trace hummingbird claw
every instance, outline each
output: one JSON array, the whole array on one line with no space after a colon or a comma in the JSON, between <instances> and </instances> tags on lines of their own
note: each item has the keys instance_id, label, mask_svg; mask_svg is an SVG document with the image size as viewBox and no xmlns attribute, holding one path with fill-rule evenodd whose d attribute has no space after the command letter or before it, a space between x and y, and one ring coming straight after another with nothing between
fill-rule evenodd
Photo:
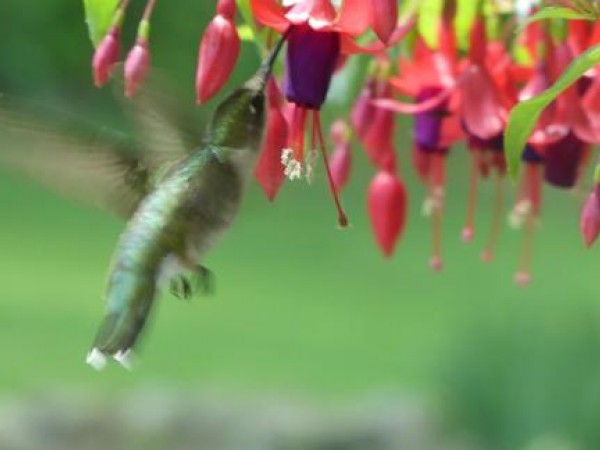
<instances>
[{"instance_id":1,"label":"hummingbird claw","mask_svg":"<svg viewBox=\"0 0 600 450\"><path fill-rule=\"evenodd\" d=\"M187 278L183 276L179 276L171 281L170 292L179 299L188 300L192 297L193 293L191 284Z\"/></svg>"},{"instance_id":2,"label":"hummingbird claw","mask_svg":"<svg viewBox=\"0 0 600 450\"><path fill-rule=\"evenodd\" d=\"M94 348L86 355L86 363L97 371L103 370L106 365L107 361L106 355L96 348Z\"/></svg>"},{"instance_id":3,"label":"hummingbird claw","mask_svg":"<svg viewBox=\"0 0 600 450\"><path fill-rule=\"evenodd\" d=\"M124 351L120 349L113 357L115 361L116 361L123 367L130 372L133 368L134 362L132 349L128 349Z\"/></svg>"},{"instance_id":4,"label":"hummingbird claw","mask_svg":"<svg viewBox=\"0 0 600 450\"><path fill-rule=\"evenodd\" d=\"M171 280L170 289L171 294L180 299L186 300L190 300L198 290L196 289L200 289L201 293L207 295L214 293L214 275L212 271L201 265L199 265L194 268L194 278L196 279L193 285L186 276L179 276Z\"/></svg>"},{"instance_id":5,"label":"hummingbird claw","mask_svg":"<svg viewBox=\"0 0 600 450\"><path fill-rule=\"evenodd\" d=\"M203 294L213 294L215 290L215 277L213 272L209 269L201 265L196 266L196 272L198 275L198 285L201 289Z\"/></svg>"}]
</instances>

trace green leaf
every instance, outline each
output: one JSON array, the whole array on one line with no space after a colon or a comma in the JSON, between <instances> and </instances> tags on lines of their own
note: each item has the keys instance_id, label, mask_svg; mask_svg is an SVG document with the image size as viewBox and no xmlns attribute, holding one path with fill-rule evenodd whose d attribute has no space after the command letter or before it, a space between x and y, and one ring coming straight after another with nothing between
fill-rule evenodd
<instances>
[{"instance_id":1,"label":"green leaf","mask_svg":"<svg viewBox=\"0 0 600 450\"><path fill-rule=\"evenodd\" d=\"M239 25L237 28L239 37L243 41L254 42L255 40L255 35L254 31L251 27L246 24L242 24L244 25Z\"/></svg>"},{"instance_id":2,"label":"green leaf","mask_svg":"<svg viewBox=\"0 0 600 450\"><path fill-rule=\"evenodd\" d=\"M543 20L554 19L577 20L597 20L598 16L591 12L579 12L567 7L559 7L547 7L540 10L531 16L519 27L518 32L521 32L530 23Z\"/></svg>"},{"instance_id":3,"label":"green leaf","mask_svg":"<svg viewBox=\"0 0 600 450\"><path fill-rule=\"evenodd\" d=\"M504 140L505 152L509 173L514 180L518 174L521 155L541 113L555 98L568 88L586 72L600 62L600 45L596 45L572 61L559 79L548 89L539 95L516 105L512 110L509 117Z\"/></svg>"},{"instance_id":4,"label":"green leaf","mask_svg":"<svg viewBox=\"0 0 600 450\"><path fill-rule=\"evenodd\" d=\"M92 43L96 46L106 34L112 23L114 15L119 3L119 0L84 0L85 14L89 32Z\"/></svg>"},{"instance_id":5,"label":"green leaf","mask_svg":"<svg viewBox=\"0 0 600 450\"><path fill-rule=\"evenodd\" d=\"M439 46L439 24L441 15L443 8L443 0L421 0L420 4L418 20L418 27L420 35L422 36L429 47L436 50Z\"/></svg>"},{"instance_id":6,"label":"green leaf","mask_svg":"<svg viewBox=\"0 0 600 450\"><path fill-rule=\"evenodd\" d=\"M267 46L267 37L271 29L265 27L261 29L257 29L255 20L252 11L249 0L237 0L238 9L242 17L244 24L238 27L238 31L244 34L240 34L241 40L250 41L255 43L259 54L263 57L264 50Z\"/></svg>"},{"instance_id":7,"label":"green leaf","mask_svg":"<svg viewBox=\"0 0 600 450\"><path fill-rule=\"evenodd\" d=\"M473 0L457 0L455 23L456 34L459 48L463 50L467 50L469 46L469 37L472 25L477 14L478 2Z\"/></svg>"},{"instance_id":8,"label":"green leaf","mask_svg":"<svg viewBox=\"0 0 600 450\"><path fill-rule=\"evenodd\" d=\"M254 28L255 24L249 0L237 0L237 5L242 17L247 25L252 28Z\"/></svg>"}]
</instances>

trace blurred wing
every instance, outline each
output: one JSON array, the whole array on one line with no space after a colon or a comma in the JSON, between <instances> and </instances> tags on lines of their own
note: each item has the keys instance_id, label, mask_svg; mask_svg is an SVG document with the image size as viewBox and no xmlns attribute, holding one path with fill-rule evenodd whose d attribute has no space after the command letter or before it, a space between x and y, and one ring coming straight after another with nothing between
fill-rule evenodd
<instances>
[{"instance_id":1,"label":"blurred wing","mask_svg":"<svg viewBox=\"0 0 600 450\"><path fill-rule=\"evenodd\" d=\"M50 112L43 115L33 113L31 109L4 96L0 96L0 163L20 169L34 178L68 196L106 209L124 218L129 218L137 208L139 204L152 188L152 167L142 158L140 149L134 140L108 130L87 130L83 124L67 116Z\"/></svg>"},{"instance_id":2,"label":"blurred wing","mask_svg":"<svg viewBox=\"0 0 600 450\"><path fill-rule=\"evenodd\" d=\"M131 100L126 98L122 95L124 85L121 67L116 68L115 85L118 90L116 94L122 105L125 112L133 122L142 146L154 165L158 166L183 158L198 148L202 140L205 119L194 114L195 109L192 101L187 102L165 88L175 84L167 81L167 75L154 68L142 87Z\"/></svg>"}]
</instances>

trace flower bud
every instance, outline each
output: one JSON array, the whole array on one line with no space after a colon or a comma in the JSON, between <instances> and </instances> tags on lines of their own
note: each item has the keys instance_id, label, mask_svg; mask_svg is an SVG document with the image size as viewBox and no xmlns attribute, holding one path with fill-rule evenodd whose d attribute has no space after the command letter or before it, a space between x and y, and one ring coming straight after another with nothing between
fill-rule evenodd
<instances>
[{"instance_id":1,"label":"flower bud","mask_svg":"<svg viewBox=\"0 0 600 450\"><path fill-rule=\"evenodd\" d=\"M373 79L369 79L357 98L352 108L350 117L352 126L359 140L362 140L370 127L372 115L375 109L375 107L372 102L375 95L375 87L376 81Z\"/></svg>"},{"instance_id":2,"label":"flower bud","mask_svg":"<svg viewBox=\"0 0 600 450\"><path fill-rule=\"evenodd\" d=\"M597 185L587 198L580 216L580 231L586 246L591 248L600 233L600 198L598 194L600 187Z\"/></svg>"},{"instance_id":3,"label":"flower bud","mask_svg":"<svg viewBox=\"0 0 600 450\"><path fill-rule=\"evenodd\" d=\"M236 0L219 0L217 4L217 14L225 17L231 20L233 20L237 9Z\"/></svg>"},{"instance_id":4,"label":"flower bud","mask_svg":"<svg viewBox=\"0 0 600 450\"><path fill-rule=\"evenodd\" d=\"M337 144L330 158L329 163L334 185L337 192L340 192L346 185L348 181L352 164L352 156L349 142L343 142Z\"/></svg>"},{"instance_id":5,"label":"flower bud","mask_svg":"<svg viewBox=\"0 0 600 450\"><path fill-rule=\"evenodd\" d=\"M398 19L398 0L371 0L372 18L372 22L371 27L375 33L382 42L387 43L396 27Z\"/></svg>"},{"instance_id":6,"label":"flower bud","mask_svg":"<svg viewBox=\"0 0 600 450\"><path fill-rule=\"evenodd\" d=\"M125 89L125 96L131 99L145 79L147 75L150 64L150 54L148 50L146 39L138 39L126 58L124 67Z\"/></svg>"},{"instance_id":7,"label":"flower bud","mask_svg":"<svg viewBox=\"0 0 600 450\"><path fill-rule=\"evenodd\" d=\"M120 36L120 29L114 25L102 40L97 47L93 56L92 67L95 85L99 88L106 84L119 57L120 51L120 44L119 40Z\"/></svg>"},{"instance_id":8,"label":"flower bud","mask_svg":"<svg viewBox=\"0 0 600 450\"><path fill-rule=\"evenodd\" d=\"M380 248L386 257L390 257L394 250L397 241L404 228L407 206L407 197L405 188L403 183L393 172L386 170L380 170L371 183L368 190L368 209L371 221L372 229Z\"/></svg>"},{"instance_id":9,"label":"flower bud","mask_svg":"<svg viewBox=\"0 0 600 450\"><path fill-rule=\"evenodd\" d=\"M200 44L196 80L197 103L204 103L214 96L228 80L238 58L240 46L240 39L233 18L222 14L217 14L209 24L203 36Z\"/></svg>"}]
</instances>

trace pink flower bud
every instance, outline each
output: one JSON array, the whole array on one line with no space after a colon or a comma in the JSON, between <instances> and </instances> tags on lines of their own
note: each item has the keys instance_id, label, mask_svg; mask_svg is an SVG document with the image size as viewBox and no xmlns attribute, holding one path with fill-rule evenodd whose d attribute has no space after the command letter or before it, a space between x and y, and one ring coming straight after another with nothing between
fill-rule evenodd
<instances>
[{"instance_id":1,"label":"pink flower bud","mask_svg":"<svg viewBox=\"0 0 600 450\"><path fill-rule=\"evenodd\" d=\"M331 136L333 141L336 145L344 143L348 141L350 136L350 132L346 123L344 120L338 119L332 125L330 131Z\"/></svg>"},{"instance_id":2,"label":"pink flower bud","mask_svg":"<svg viewBox=\"0 0 600 450\"><path fill-rule=\"evenodd\" d=\"M384 161L389 158L389 154L395 152L393 135L395 131L395 112L385 109L376 107L372 113L370 126L363 137L362 143L368 156L373 164L381 167Z\"/></svg>"},{"instance_id":3,"label":"pink flower bud","mask_svg":"<svg viewBox=\"0 0 600 450\"><path fill-rule=\"evenodd\" d=\"M375 107L372 102L374 95L376 81L372 79L370 79L362 90L355 102L351 112L351 116L350 117L352 126L359 139L362 140L364 136L370 127L371 119L373 113L375 109Z\"/></svg>"},{"instance_id":4,"label":"pink flower bud","mask_svg":"<svg viewBox=\"0 0 600 450\"><path fill-rule=\"evenodd\" d=\"M219 0L217 4L217 14L225 17L231 20L233 20L237 9L236 0Z\"/></svg>"},{"instance_id":5,"label":"pink flower bud","mask_svg":"<svg viewBox=\"0 0 600 450\"><path fill-rule=\"evenodd\" d=\"M342 142L337 144L330 158L329 164L334 185L337 192L341 192L348 182L352 164L352 156L349 142Z\"/></svg>"},{"instance_id":6,"label":"pink flower bud","mask_svg":"<svg viewBox=\"0 0 600 450\"><path fill-rule=\"evenodd\" d=\"M240 41L235 24L231 18L218 13L209 24L204 34L200 45L196 79L196 90L198 103L206 102L218 92L227 81L235 65L239 53Z\"/></svg>"},{"instance_id":7,"label":"pink flower bud","mask_svg":"<svg viewBox=\"0 0 600 450\"><path fill-rule=\"evenodd\" d=\"M120 31L118 27L114 26L105 36L97 47L93 56L92 65L95 86L99 88L106 84L119 57L120 51L120 44L119 39Z\"/></svg>"},{"instance_id":8,"label":"pink flower bud","mask_svg":"<svg viewBox=\"0 0 600 450\"><path fill-rule=\"evenodd\" d=\"M586 246L591 248L600 233L600 199L598 196L599 187L596 187L589 195L584 205L580 218L580 231Z\"/></svg>"},{"instance_id":9,"label":"pink flower bud","mask_svg":"<svg viewBox=\"0 0 600 450\"><path fill-rule=\"evenodd\" d=\"M136 43L127 56L124 67L125 87L125 96L131 98L135 93L146 78L150 64L150 54L147 47L147 41L143 39L138 39Z\"/></svg>"},{"instance_id":10,"label":"pink flower bud","mask_svg":"<svg viewBox=\"0 0 600 450\"><path fill-rule=\"evenodd\" d=\"M371 0L372 16L372 23L371 27L382 42L387 43L396 27L398 19L398 4L397 0Z\"/></svg>"},{"instance_id":11,"label":"pink flower bud","mask_svg":"<svg viewBox=\"0 0 600 450\"><path fill-rule=\"evenodd\" d=\"M403 183L392 171L380 170L371 183L368 190L368 207L372 228L380 248L386 257L390 257L394 250L397 241L404 228L407 206L407 197L405 188Z\"/></svg>"},{"instance_id":12,"label":"pink flower bud","mask_svg":"<svg viewBox=\"0 0 600 450\"><path fill-rule=\"evenodd\" d=\"M275 81L271 78L268 85L268 110L266 132L260 156L255 171L255 177L269 200L273 201L284 180L284 167L281 161L281 153L286 144L288 135L288 125L284 116L281 111L281 94Z\"/></svg>"}]
</instances>

